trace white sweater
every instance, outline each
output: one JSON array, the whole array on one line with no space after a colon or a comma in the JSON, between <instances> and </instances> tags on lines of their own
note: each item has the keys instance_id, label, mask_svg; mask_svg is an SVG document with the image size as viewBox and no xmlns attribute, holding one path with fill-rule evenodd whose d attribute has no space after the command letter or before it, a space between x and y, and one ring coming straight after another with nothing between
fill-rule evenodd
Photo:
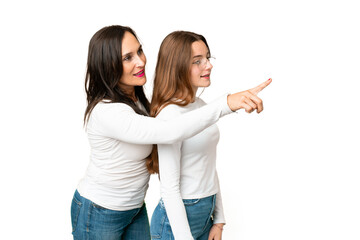
<instances>
[{"instance_id":1,"label":"white sweater","mask_svg":"<svg viewBox=\"0 0 360 240\"><path fill-rule=\"evenodd\" d=\"M77 189L82 196L103 207L113 210L129 210L141 207L143 203L148 186L149 176L145 163L145 159L150 153L152 148L152 144L171 144L193 136L214 123L221 117L232 112L227 104L227 95L224 96L204 107L196 111L190 112L172 120L166 121L140 115L134 112L132 108L125 104L121 103L109 103L101 102L96 105L91 114L86 128L91 149L90 160L85 176L81 179Z\"/></svg>"},{"instance_id":2,"label":"white sweater","mask_svg":"<svg viewBox=\"0 0 360 240\"><path fill-rule=\"evenodd\" d=\"M181 199L195 199L207 197L216 194L216 202L214 216L214 223L225 223L221 196L216 167L216 150L219 139L219 131L217 126L215 123L193 137L171 144L158 144L159 167L161 194L175 239L185 240L189 239L193 239L190 229L184 205ZM195 110L207 104L198 97L194 102L184 107L172 104L165 107L156 118L166 120L176 119L183 114Z\"/></svg>"}]
</instances>

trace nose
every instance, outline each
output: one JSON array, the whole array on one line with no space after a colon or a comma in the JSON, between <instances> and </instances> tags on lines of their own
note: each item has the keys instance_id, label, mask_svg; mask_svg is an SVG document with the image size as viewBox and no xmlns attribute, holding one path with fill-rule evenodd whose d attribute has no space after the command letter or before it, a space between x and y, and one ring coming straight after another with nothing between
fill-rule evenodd
<instances>
[{"instance_id":1,"label":"nose","mask_svg":"<svg viewBox=\"0 0 360 240\"><path fill-rule=\"evenodd\" d=\"M140 68L144 68L146 64L146 57L144 54L140 56L137 56L136 61L136 67Z\"/></svg>"},{"instance_id":2,"label":"nose","mask_svg":"<svg viewBox=\"0 0 360 240\"><path fill-rule=\"evenodd\" d=\"M206 62L205 69L208 70L209 70L213 68L213 66L208 58L207 60L206 58Z\"/></svg>"}]
</instances>

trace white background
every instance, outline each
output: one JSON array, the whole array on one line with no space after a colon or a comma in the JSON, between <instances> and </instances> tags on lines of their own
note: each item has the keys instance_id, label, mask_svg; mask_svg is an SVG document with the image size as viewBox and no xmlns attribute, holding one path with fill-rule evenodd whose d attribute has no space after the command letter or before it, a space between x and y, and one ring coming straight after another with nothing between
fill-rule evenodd
<instances>
[{"instance_id":1,"label":"white background","mask_svg":"<svg viewBox=\"0 0 360 240\"><path fill-rule=\"evenodd\" d=\"M273 239L279 240L360 239L360 129L359 98L360 42L360 8L356 1L307 0L297 1L167 1L139 1L1 1L0 6L0 76L1 82L0 107L1 164L0 173L1 195L0 199L1 239L71 239L70 206L72 196L79 180L84 174L88 161L89 149L82 121L85 107L84 80L88 43L93 34L102 27L115 24L128 25L136 31L143 45L147 58L147 92L151 94L151 83L159 45L166 35L175 30L188 30L203 34L207 39L213 54L217 59L212 76L212 85L201 95L207 102L226 92L235 92L253 87L271 77L274 82L259 95L264 101L265 110L261 115L243 113L233 114L220 120L221 140L218 147L218 169L222 190L227 221L223 235L224 239L256 240ZM146 200L150 217L159 198L158 181L155 175L151 180Z\"/></svg>"}]
</instances>

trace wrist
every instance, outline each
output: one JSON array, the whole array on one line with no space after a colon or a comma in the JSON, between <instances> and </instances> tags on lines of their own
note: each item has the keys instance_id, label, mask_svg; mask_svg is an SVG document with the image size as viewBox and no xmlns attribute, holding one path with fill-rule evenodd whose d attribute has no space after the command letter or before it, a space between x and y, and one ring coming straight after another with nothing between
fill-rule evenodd
<instances>
[{"instance_id":1,"label":"wrist","mask_svg":"<svg viewBox=\"0 0 360 240\"><path fill-rule=\"evenodd\" d=\"M233 106L233 102L232 97L233 99L233 94L229 94L227 97L227 101L228 107L232 110L230 111L234 111L232 112L236 111L235 107Z\"/></svg>"},{"instance_id":2,"label":"wrist","mask_svg":"<svg viewBox=\"0 0 360 240\"><path fill-rule=\"evenodd\" d=\"M223 226L226 224L222 223L217 223L212 225L216 227L222 231L223 231Z\"/></svg>"}]
</instances>

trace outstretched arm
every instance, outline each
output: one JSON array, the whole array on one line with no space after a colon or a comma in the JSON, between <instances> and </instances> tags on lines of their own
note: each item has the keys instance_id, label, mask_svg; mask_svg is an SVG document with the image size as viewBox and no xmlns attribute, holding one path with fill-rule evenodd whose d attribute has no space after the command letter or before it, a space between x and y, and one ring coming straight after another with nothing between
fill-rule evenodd
<instances>
[{"instance_id":1,"label":"outstretched arm","mask_svg":"<svg viewBox=\"0 0 360 240\"><path fill-rule=\"evenodd\" d=\"M206 128L217 122L219 118L232 112L243 108L249 113L257 109L258 113L262 111L263 107L261 99L256 96L263 89L271 83L271 78L269 80L258 86L252 89L245 91L221 97L217 100L200 108L183 114L177 118L169 120L162 120L155 118L143 116L135 113L132 108L123 103L113 104L103 104L100 106L96 106L91 114L88 125L88 132L105 136L120 140L125 142L137 144L169 144L184 140L197 134Z\"/></svg>"},{"instance_id":2,"label":"outstretched arm","mask_svg":"<svg viewBox=\"0 0 360 240\"><path fill-rule=\"evenodd\" d=\"M91 114L87 128L89 133L105 136L129 143L140 144L169 144L177 142L193 136L200 132L209 126L217 122L219 118L232 112L227 104L227 96L225 95L217 100L205 106L193 111L185 113L178 117L168 120L164 120L140 115L134 112L132 108L125 104L121 103L102 104L95 107Z\"/></svg>"}]
</instances>

